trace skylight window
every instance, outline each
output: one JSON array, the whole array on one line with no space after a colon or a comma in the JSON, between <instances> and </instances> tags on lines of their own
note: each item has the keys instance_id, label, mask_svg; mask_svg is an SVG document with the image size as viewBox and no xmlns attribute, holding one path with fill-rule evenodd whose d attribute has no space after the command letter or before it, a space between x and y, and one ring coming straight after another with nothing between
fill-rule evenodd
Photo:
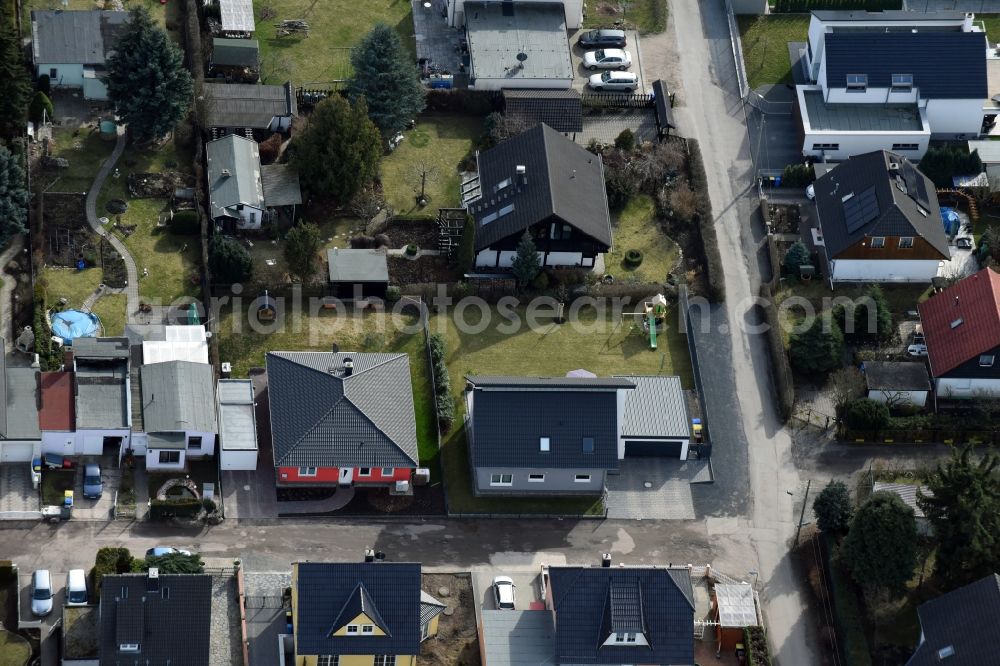
<instances>
[{"instance_id":1,"label":"skylight window","mask_svg":"<svg viewBox=\"0 0 1000 666\"><path fill-rule=\"evenodd\" d=\"M550 452L550 437L540 437L540 452Z\"/></svg>"},{"instance_id":2,"label":"skylight window","mask_svg":"<svg viewBox=\"0 0 1000 666\"><path fill-rule=\"evenodd\" d=\"M510 178L506 178L506 179L498 183L495 188L495 191L498 192L511 185L513 180Z\"/></svg>"},{"instance_id":3,"label":"skylight window","mask_svg":"<svg viewBox=\"0 0 1000 666\"><path fill-rule=\"evenodd\" d=\"M913 89L913 74L893 74L891 80L891 87L893 92L907 92Z\"/></svg>"},{"instance_id":4,"label":"skylight window","mask_svg":"<svg viewBox=\"0 0 1000 666\"><path fill-rule=\"evenodd\" d=\"M853 92L863 92L867 90L868 78L866 74L848 74L846 77L846 86L848 91Z\"/></svg>"},{"instance_id":5,"label":"skylight window","mask_svg":"<svg viewBox=\"0 0 1000 666\"><path fill-rule=\"evenodd\" d=\"M957 318L951 322L950 326L953 330L954 329L958 327L964 323L964 319L960 318Z\"/></svg>"}]
</instances>

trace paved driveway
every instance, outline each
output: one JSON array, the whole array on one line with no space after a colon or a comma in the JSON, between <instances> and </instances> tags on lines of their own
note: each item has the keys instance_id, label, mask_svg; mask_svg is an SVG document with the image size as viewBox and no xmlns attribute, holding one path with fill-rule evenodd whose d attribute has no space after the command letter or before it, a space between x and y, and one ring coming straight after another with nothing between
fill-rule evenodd
<instances>
[{"instance_id":1,"label":"paved driveway","mask_svg":"<svg viewBox=\"0 0 1000 666\"><path fill-rule=\"evenodd\" d=\"M675 459L643 458L627 458L621 461L619 474L607 476L607 506L609 519L660 519L691 520L696 518L690 485L690 473L686 462Z\"/></svg>"},{"instance_id":2,"label":"paved driveway","mask_svg":"<svg viewBox=\"0 0 1000 666\"><path fill-rule=\"evenodd\" d=\"M569 33L569 38L571 61L575 76L572 87L582 92L589 90L585 85L592 74L600 73L604 70L590 71L584 68L582 60L585 51L577 45L578 36L584 29ZM649 92L651 88L644 79L642 70L639 37L635 30L626 31L627 43L625 50L629 51L632 57L632 65L627 71L637 74L639 78L639 87L636 92L640 93Z\"/></svg>"},{"instance_id":3,"label":"paved driveway","mask_svg":"<svg viewBox=\"0 0 1000 666\"><path fill-rule=\"evenodd\" d=\"M37 512L41 509L38 491L33 488L30 479L30 464L26 463L11 463L0 465L0 514L8 512Z\"/></svg>"},{"instance_id":4,"label":"paved driveway","mask_svg":"<svg viewBox=\"0 0 1000 666\"><path fill-rule=\"evenodd\" d=\"M120 468L116 466L115 456L86 456L82 457L77 467L74 485L74 502L73 519L82 520L110 520L113 516L113 512L115 495L120 486L121 474ZM103 493L100 499L89 499L83 497L83 491L84 469L85 465L94 463L100 464L104 488Z\"/></svg>"},{"instance_id":5,"label":"paved driveway","mask_svg":"<svg viewBox=\"0 0 1000 666\"><path fill-rule=\"evenodd\" d=\"M277 662L278 650L278 636L287 632L286 614L282 604L283 590L291 584L291 575L287 573L267 573L245 572L244 577L246 600L246 615L250 661L250 666L271 666Z\"/></svg>"}]
</instances>

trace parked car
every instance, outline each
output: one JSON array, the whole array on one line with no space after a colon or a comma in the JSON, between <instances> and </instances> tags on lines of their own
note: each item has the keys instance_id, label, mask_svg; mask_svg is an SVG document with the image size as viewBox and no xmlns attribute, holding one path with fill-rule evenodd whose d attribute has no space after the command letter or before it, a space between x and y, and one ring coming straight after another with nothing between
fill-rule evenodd
<instances>
[{"instance_id":1,"label":"parked car","mask_svg":"<svg viewBox=\"0 0 1000 666\"><path fill-rule=\"evenodd\" d=\"M190 551L173 547L164 547L155 547L151 548L146 551L146 558L163 556L173 554L180 554L188 556L192 554Z\"/></svg>"},{"instance_id":2,"label":"parked car","mask_svg":"<svg viewBox=\"0 0 1000 666\"><path fill-rule=\"evenodd\" d=\"M584 49L603 48L603 47L614 48L622 48L626 46L627 40L625 31L617 29L596 29L584 32L580 35L577 42L580 47Z\"/></svg>"},{"instance_id":3,"label":"parked car","mask_svg":"<svg viewBox=\"0 0 1000 666\"><path fill-rule=\"evenodd\" d=\"M607 71L600 74L595 74L589 77L588 85L593 89L597 91L634 92L638 87L638 77L635 73L614 71Z\"/></svg>"},{"instance_id":4,"label":"parked car","mask_svg":"<svg viewBox=\"0 0 1000 666\"><path fill-rule=\"evenodd\" d=\"M910 344L907 349L907 355L915 357L926 357L928 353L926 344Z\"/></svg>"},{"instance_id":5,"label":"parked car","mask_svg":"<svg viewBox=\"0 0 1000 666\"><path fill-rule=\"evenodd\" d=\"M624 70L629 68L632 63L631 55L628 51L620 49L604 49L585 53L583 59L584 65L588 70L605 69L613 69Z\"/></svg>"},{"instance_id":6,"label":"parked car","mask_svg":"<svg viewBox=\"0 0 1000 666\"><path fill-rule=\"evenodd\" d=\"M497 609L504 610L515 610L515 586L511 578L504 576L495 577L492 585Z\"/></svg>"},{"instance_id":7,"label":"parked car","mask_svg":"<svg viewBox=\"0 0 1000 666\"><path fill-rule=\"evenodd\" d=\"M916 324L914 330L913 337L911 343L913 345L920 345L925 346L925 339L923 331L921 324Z\"/></svg>"},{"instance_id":8,"label":"parked car","mask_svg":"<svg viewBox=\"0 0 1000 666\"><path fill-rule=\"evenodd\" d=\"M959 249L969 250L973 249L973 239L968 237L960 237L955 240L956 246Z\"/></svg>"},{"instance_id":9,"label":"parked car","mask_svg":"<svg viewBox=\"0 0 1000 666\"><path fill-rule=\"evenodd\" d=\"M93 499L100 499L103 493L103 484L100 465L95 464L89 464L84 467L83 497Z\"/></svg>"},{"instance_id":10,"label":"parked car","mask_svg":"<svg viewBox=\"0 0 1000 666\"><path fill-rule=\"evenodd\" d=\"M53 596L50 573L48 570L37 570L32 573L31 592L31 610L34 615L39 616L43 616L47 615L52 611L53 605Z\"/></svg>"},{"instance_id":11,"label":"parked car","mask_svg":"<svg viewBox=\"0 0 1000 666\"><path fill-rule=\"evenodd\" d=\"M67 606L82 606L88 603L88 593L86 581L86 572L82 569L74 569L69 571L67 576L66 603Z\"/></svg>"}]
</instances>

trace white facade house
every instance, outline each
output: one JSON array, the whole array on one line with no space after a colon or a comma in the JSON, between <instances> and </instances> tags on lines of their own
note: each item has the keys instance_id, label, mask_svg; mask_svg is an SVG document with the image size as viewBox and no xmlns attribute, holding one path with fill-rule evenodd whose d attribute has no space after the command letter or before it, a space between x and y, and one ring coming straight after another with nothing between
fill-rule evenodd
<instances>
[{"instance_id":1,"label":"white facade house","mask_svg":"<svg viewBox=\"0 0 1000 666\"><path fill-rule=\"evenodd\" d=\"M834 161L877 150L888 150L915 160L923 156L931 139L968 139L980 135L986 118L998 111L990 96L1000 91L989 89L987 42L982 25L974 20L974 15L957 12L897 12L813 11L806 46L801 61L803 83L795 87L803 134L803 155Z\"/></svg>"},{"instance_id":2,"label":"white facade house","mask_svg":"<svg viewBox=\"0 0 1000 666\"><path fill-rule=\"evenodd\" d=\"M127 21L128 13L123 11L72 11L60 10L56 11L31 11L32 58L36 76L48 76L53 88L63 87L81 89L84 99L102 101L107 99L107 89L104 80L105 57L114 49L113 39Z\"/></svg>"},{"instance_id":3,"label":"white facade house","mask_svg":"<svg viewBox=\"0 0 1000 666\"><path fill-rule=\"evenodd\" d=\"M514 0L515 5L543 4L548 5L561 5L564 11L564 20L568 29L575 30L581 27L583 19L583 0L566 0L562 2L553 2L553 0ZM453 27L460 27L466 25L466 0L438 0L438 8L447 16L448 24ZM475 8L469 11L475 12Z\"/></svg>"},{"instance_id":4,"label":"white facade house","mask_svg":"<svg viewBox=\"0 0 1000 666\"><path fill-rule=\"evenodd\" d=\"M146 468L152 470L175 470L185 468L187 458L209 457L215 454L215 442L218 429L214 380L214 370L211 365L186 361L169 361L143 366L140 370Z\"/></svg>"}]
</instances>

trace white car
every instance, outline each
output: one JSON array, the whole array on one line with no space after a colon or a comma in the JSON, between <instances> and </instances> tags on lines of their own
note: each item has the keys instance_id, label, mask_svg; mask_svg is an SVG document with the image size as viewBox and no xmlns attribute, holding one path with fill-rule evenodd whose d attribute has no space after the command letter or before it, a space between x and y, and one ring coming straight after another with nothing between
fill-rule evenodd
<instances>
[{"instance_id":1,"label":"white car","mask_svg":"<svg viewBox=\"0 0 1000 666\"><path fill-rule=\"evenodd\" d=\"M620 49L604 49L600 50L585 52L583 60L584 65L588 70L605 69L613 69L624 70L629 68L632 63L632 58L628 51Z\"/></svg>"},{"instance_id":2,"label":"white car","mask_svg":"<svg viewBox=\"0 0 1000 666\"><path fill-rule=\"evenodd\" d=\"M610 71L606 71L600 74L595 74L589 77L588 84L591 88L597 91L632 92L638 90L638 76L634 73L630 72Z\"/></svg>"},{"instance_id":3,"label":"white car","mask_svg":"<svg viewBox=\"0 0 1000 666\"><path fill-rule=\"evenodd\" d=\"M515 586L511 578L504 576L498 576L494 578L493 587L496 606L499 610L515 610Z\"/></svg>"},{"instance_id":4,"label":"white car","mask_svg":"<svg viewBox=\"0 0 1000 666\"><path fill-rule=\"evenodd\" d=\"M31 586L31 610L34 615L39 616L46 616L52 611L53 605L53 595L50 572L47 570L37 570L33 572Z\"/></svg>"},{"instance_id":5,"label":"white car","mask_svg":"<svg viewBox=\"0 0 1000 666\"><path fill-rule=\"evenodd\" d=\"M926 357L928 353L926 344L910 344L907 349L907 355L915 357Z\"/></svg>"}]
</instances>

